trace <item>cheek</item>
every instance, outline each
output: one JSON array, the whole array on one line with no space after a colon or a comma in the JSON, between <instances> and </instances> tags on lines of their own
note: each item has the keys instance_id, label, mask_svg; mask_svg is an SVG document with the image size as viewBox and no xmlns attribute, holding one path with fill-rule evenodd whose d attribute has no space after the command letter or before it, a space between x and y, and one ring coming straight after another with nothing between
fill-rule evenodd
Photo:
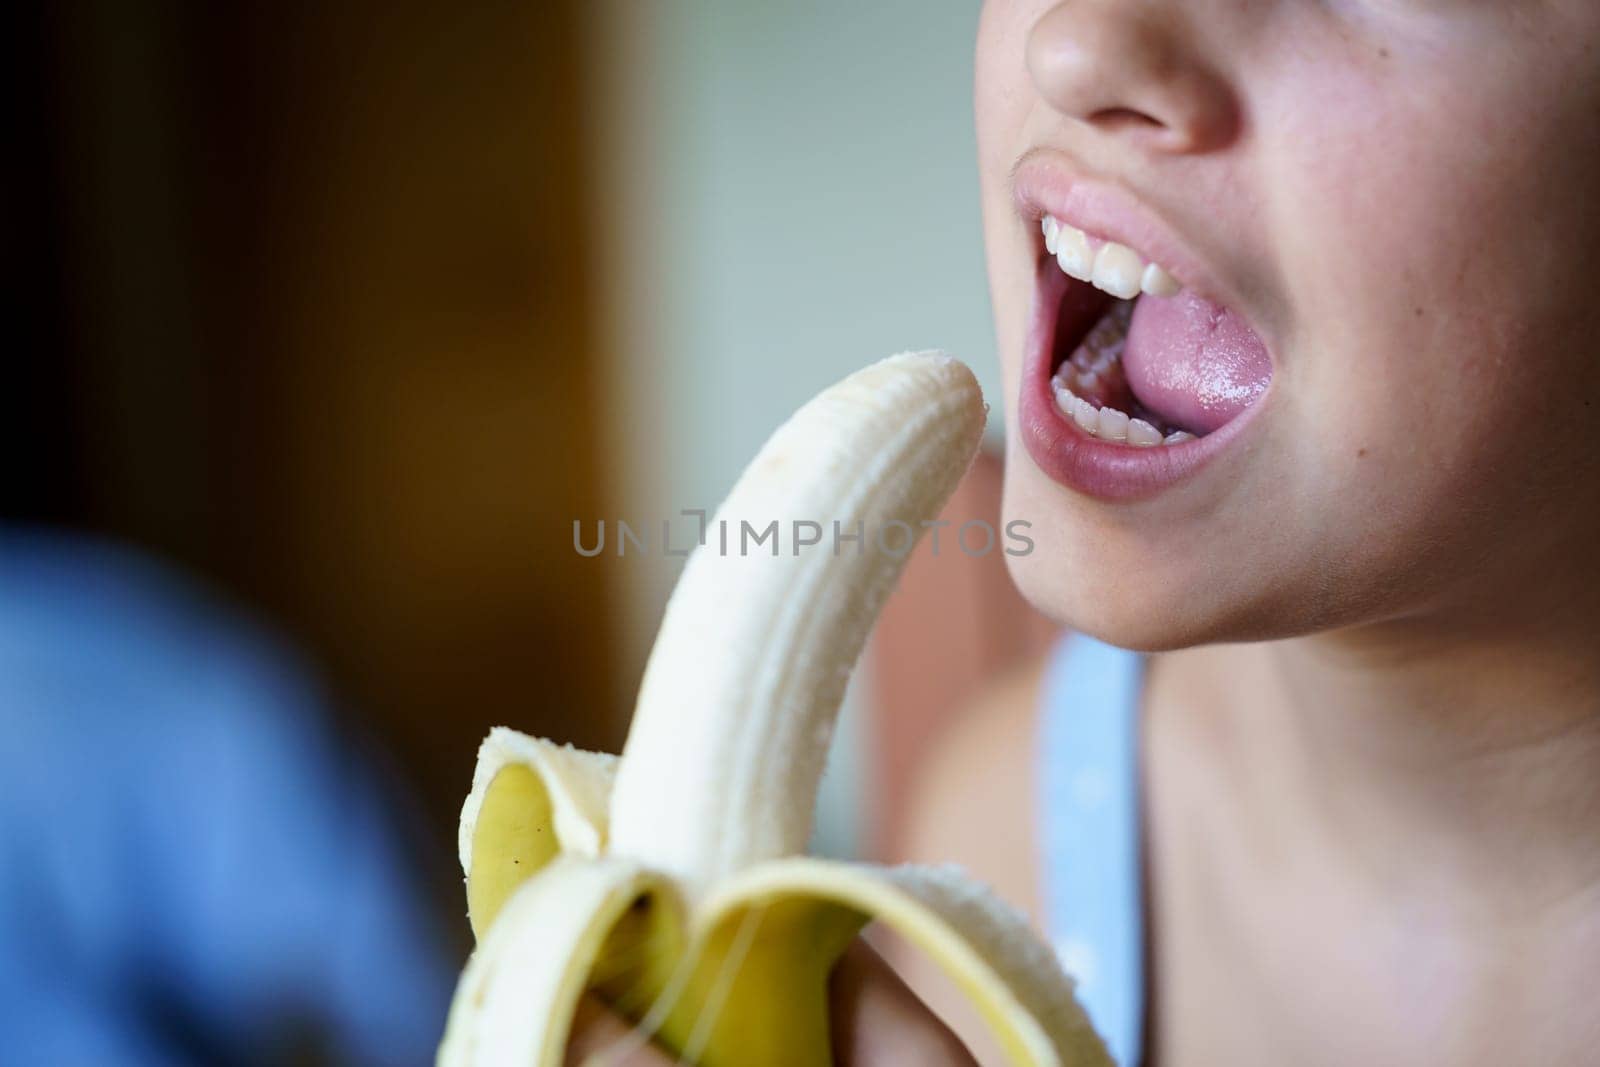
<instances>
[{"instance_id":1,"label":"cheek","mask_svg":"<svg viewBox=\"0 0 1600 1067\"><path fill-rule=\"evenodd\" d=\"M975 61L975 102L980 157L988 159L996 149L1011 147L1034 98L1032 82L1026 64L1026 42L1033 26L1050 5L1039 0L989 0L983 4L978 22Z\"/></svg>"},{"instance_id":2,"label":"cheek","mask_svg":"<svg viewBox=\"0 0 1600 1067\"><path fill-rule=\"evenodd\" d=\"M981 7L977 29L974 63L974 93L980 151L983 147L987 124L985 119L999 102L997 95L1000 88L1004 65L1001 48L1005 32L1005 14L1009 4L988 0Z\"/></svg>"},{"instance_id":3,"label":"cheek","mask_svg":"<svg viewBox=\"0 0 1600 1067\"><path fill-rule=\"evenodd\" d=\"M1034 0L992 0L984 5L979 22L975 61L975 114L987 266L1005 396L990 401L1004 404L1009 421L1014 421L1023 339L1032 297L1032 277L1027 234L1014 212L1008 178L1017 158L1027 147L1026 134L1036 98L1024 58L1027 35L1044 6Z\"/></svg>"},{"instance_id":4,"label":"cheek","mask_svg":"<svg viewBox=\"0 0 1600 1067\"><path fill-rule=\"evenodd\" d=\"M1266 193L1289 308L1279 367L1300 505L1324 521L1329 555L1362 563L1352 571L1410 587L1415 595L1456 582L1507 541L1558 535L1553 522L1531 532L1529 516L1571 517L1571 487L1600 461L1588 418L1600 396L1600 304L1586 292L1600 265L1600 219L1590 190L1600 186L1592 113L1564 87L1541 83L1533 72L1467 81L1410 70L1403 81L1386 80L1381 72L1355 79L1347 68L1291 78L1296 100L1338 101L1310 110L1285 96L1272 143L1262 146L1260 186ZM1526 91L1513 94L1488 87L1515 83Z\"/></svg>"},{"instance_id":5,"label":"cheek","mask_svg":"<svg viewBox=\"0 0 1600 1067\"><path fill-rule=\"evenodd\" d=\"M987 194L991 182L1001 176L995 167L1014 139L1020 124L1019 109L1024 107L1027 74L1022 59L1024 52L1018 26L1022 13L1020 4L1003 0L992 0L984 4L979 19L974 67L974 101L978 152Z\"/></svg>"},{"instance_id":6,"label":"cheek","mask_svg":"<svg viewBox=\"0 0 1600 1067\"><path fill-rule=\"evenodd\" d=\"M1556 449L1581 426L1582 401L1591 398L1600 318L1585 291L1596 267L1600 233L1591 193L1600 177L1595 150L1579 151L1594 120L1551 107L1530 118L1525 97L1411 71L1402 82L1343 69L1305 72L1293 89L1298 98L1341 102L1309 112L1284 99L1280 134L1261 154L1268 161L1262 181L1280 243L1292 319L1284 349L1285 390L1331 456L1371 455L1413 475L1391 478L1397 489L1424 489L1413 482L1427 472L1439 476L1433 495L1457 491L1458 467L1525 477L1514 453ZM1550 100L1568 100L1572 94L1550 87Z\"/></svg>"}]
</instances>

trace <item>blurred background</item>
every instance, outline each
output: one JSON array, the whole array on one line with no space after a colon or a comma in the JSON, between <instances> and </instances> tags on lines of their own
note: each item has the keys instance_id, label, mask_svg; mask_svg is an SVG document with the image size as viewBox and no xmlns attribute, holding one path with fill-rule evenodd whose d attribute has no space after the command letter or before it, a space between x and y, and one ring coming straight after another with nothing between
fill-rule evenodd
<instances>
[{"instance_id":1,"label":"blurred background","mask_svg":"<svg viewBox=\"0 0 1600 1067\"><path fill-rule=\"evenodd\" d=\"M8 471L0 504L0 790L10 809L0 850L0 903L18 961L49 958L55 985L35 997L46 1062L424 1062L468 940L453 835L479 740L496 723L602 750L620 747L644 658L681 560L652 551L585 558L573 549L573 521L624 520L648 529L684 508L713 508L772 427L817 390L867 362L903 348L947 347L997 389L982 258L969 98L975 4L910 0L749 5L733 0L279 6L90 1L11 13L16 137L7 246L21 328L20 376L3 389ZM821 850L893 858L897 803L921 745L988 678L1050 638L1009 589L1000 559L916 561L852 690L818 827ZM966 517L994 516L999 459L978 465L956 505ZM130 947L117 924L194 945L182 953ZM244 1053L240 1018L287 1020ZM338 1012L299 1002L322 982ZM396 976L386 991L366 989L376 968Z\"/></svg>"}]
</instances>

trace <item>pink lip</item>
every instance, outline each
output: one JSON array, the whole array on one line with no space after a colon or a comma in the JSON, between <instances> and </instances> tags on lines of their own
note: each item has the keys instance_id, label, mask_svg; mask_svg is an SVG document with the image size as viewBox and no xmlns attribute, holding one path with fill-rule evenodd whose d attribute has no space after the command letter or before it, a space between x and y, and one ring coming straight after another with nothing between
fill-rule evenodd
<instances>
[{"instance_id":1,"label":"pink lip","mask_svg":"<svg viewBox=\"0 0 1600 1067\"><path fill-rule=\"evenodd\" d=\"M1056 311L1067 285L1073 284L1047 256L1039 261L1032 319L1026 339L1018 414L1020 436L1033 461L1052 481L1105 501L1132 501L1147 498L1189 479L1223 453L1241 437L1267 399L1265 395L1242 414L1210 434L1179 444L1143 448L1104 441L1086 433L1056 406L1050 382Z\"/></svg>"},{"instance_id":2,"label":"pink lip","mask_svg":"<svg viewBox=\"0 0 1600 1067\"><path fill-rule=\"evenodd\" d=\"M1122 188L1082 176L1052 152L1036 148L1024 155L1012 174L1012 189L1018 213L1028 222L1035 222L1046 213L1095 237L1124 244L1168 271L1187 289L1218 304L1238 308L1242 303L1206 268L1203 262L1163 219Z\"/></svg>"}]
</instances>

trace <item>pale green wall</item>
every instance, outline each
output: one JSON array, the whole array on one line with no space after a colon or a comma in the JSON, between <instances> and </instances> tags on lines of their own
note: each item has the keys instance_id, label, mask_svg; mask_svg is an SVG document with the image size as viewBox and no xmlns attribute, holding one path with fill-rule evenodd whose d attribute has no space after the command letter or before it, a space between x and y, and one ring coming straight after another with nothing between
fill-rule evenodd
<instances>
[{"instance_id":1,"label":"pale green wall","mask_svg":"<svg viewBox=\"0 0 1600 1067\"><path fill-rule=\"evenodd\" d=\"M770 431L816 390L876 358L909 348L943 347L973 364L992 399L998 382L982 261L971 111L972 42L977 4L920 0L757 3L734 0L608 0L596 25L606 123L600 140L609 208L605 260L618 389L612 409L627 513L648 516L683 506L714 506ZM642 564L627 571L629 643L643 653L677 560L646 570Z\"/></svg>"},{"instance_id":2,"label":"pale green wall","mask_svg":"<svg viewBox=\"0 0 1600 1067\"><path fill-rule=\"evenodd\" d=\"M749 455L782 418L820 387L871 360L904 348L943 347L972 363L992 393L997 381L981 251L971 111L971 54L976 4L920 0L766 3L731 0L638 0L619 5L631 30L645 35L646 68L620 72L632 97L630 128L648 127L649 145L633 144L623 181L634 184L635 213L653 232L632 248L634 281L653 289L654 327L636 340L634 358L655 363L662 390L650 400L673 413L665 471L687 500L716 501Z\"/></svg>"}]
</instances>

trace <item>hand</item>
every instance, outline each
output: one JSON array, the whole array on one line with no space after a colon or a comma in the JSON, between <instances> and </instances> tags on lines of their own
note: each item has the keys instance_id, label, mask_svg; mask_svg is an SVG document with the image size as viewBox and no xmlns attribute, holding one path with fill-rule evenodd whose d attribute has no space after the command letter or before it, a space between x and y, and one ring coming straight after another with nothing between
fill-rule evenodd
<instances>
[{"instance_id":1,"label":"hand","mask_svg":"<svg viewBox=\"0 0 1600 1067\"><path fill-rule=\"evenodd\" d=\"M913 994L881 957L858 939L840 960L831 977L829 991L834 1062L842 1067L896 1067L908 1063L937 1067L976 1067L976 1062L952 1031ZM608 1067L675 1067L677 1061L654 1045L633 1048L631 1027L590 995L580 1002L565 1060L567 1067L579 1067L591 1063ZM607 1055L622 1047L629 1050L620 1055Z\"/></svg>"}]
</instances>

